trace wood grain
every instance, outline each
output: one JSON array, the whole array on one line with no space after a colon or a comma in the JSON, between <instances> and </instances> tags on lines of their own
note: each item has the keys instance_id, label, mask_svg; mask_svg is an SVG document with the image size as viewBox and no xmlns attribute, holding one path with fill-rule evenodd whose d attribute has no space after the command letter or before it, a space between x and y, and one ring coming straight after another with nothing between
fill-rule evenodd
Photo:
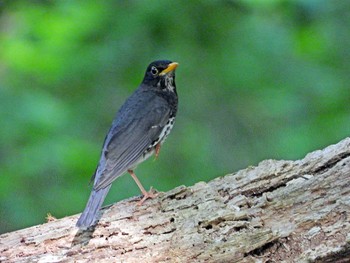
<instances>
[{"instance_id":1,"label":"wood grain","mask_svg":"<svg viewBox=\"0 0 350 263\"><path fill-rule=\"evenodd\" d=\"M207 183L200 182L190 187L181 186L160 195L155 199L146 201L143 206L137 206L137 198L122 201L104 208L101 220L94 230L81 232L75 226L78 215L68 217L25 229L0 235L0 262L7 262L150 262L350 262L350 137L336 144L309 154L302 160L295 161L267 160L254 167L221 177Z\"/></svg>"}]
</instances>

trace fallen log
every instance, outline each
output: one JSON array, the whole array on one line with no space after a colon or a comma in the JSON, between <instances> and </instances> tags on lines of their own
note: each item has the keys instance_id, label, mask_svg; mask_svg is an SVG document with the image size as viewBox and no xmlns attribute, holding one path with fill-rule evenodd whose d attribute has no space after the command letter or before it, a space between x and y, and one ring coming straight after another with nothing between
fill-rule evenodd
<instances>
[{"instance_id":1,"label":"fallen log","mask_svg":"<svg viewBox=\"0 0 350 263\"><path fill-rule=\"evenodd\" d=\"M249 167L236 173L217 178L207 183L200 182L190 187L180 186L166 193L162 193L155 199L146 201L142 206L136 206L138 198L131 198L103 208L99 224L89 231L80 231L75 226L78 215L67 217L29 228L0 235L0 262L69 262L73 261L86 262L96 261L111 262L343 262L350 262L350 137L336 144L309 154L303 159L298 161L266 160L255 167Z\"/></svg>"}]
</instances>

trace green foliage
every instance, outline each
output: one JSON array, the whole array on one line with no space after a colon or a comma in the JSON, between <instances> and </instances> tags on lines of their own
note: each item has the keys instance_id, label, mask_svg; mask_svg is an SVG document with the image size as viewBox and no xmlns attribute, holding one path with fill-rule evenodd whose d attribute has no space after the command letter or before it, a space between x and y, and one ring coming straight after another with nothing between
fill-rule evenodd
<instances>
[{"instance_id":1,"label":"green foliage","mask_svg":"<svg viewBox=\"0 0 350 263\"><path fill-rule=\"evenodd\" d=\"M206 181L257 163L265 158L286 159L300 158L308 152L336 142L349 135L350 127L349 113L350 23L350 4L346 1L291 1L287 0L261 1L203 1L199 2L177 1L41 1L8 1L2 4L0 12L0 117L1 121L0 140L0 233L42 223L48 212L58 217L82 212L90 192L88 182L96 167L104 137L116 112L125 99L139 84L148 63L156 59L170 59L180 63L177 73L177 83L180 102L176 124L157 161L150 160L140 166L136 171L144 185L165 191L181 184L190 185L198 181ZM138 188L129 176L123 176L115 182L105 203L110 203L139 194Z\"/></svg>"}]
</instances>

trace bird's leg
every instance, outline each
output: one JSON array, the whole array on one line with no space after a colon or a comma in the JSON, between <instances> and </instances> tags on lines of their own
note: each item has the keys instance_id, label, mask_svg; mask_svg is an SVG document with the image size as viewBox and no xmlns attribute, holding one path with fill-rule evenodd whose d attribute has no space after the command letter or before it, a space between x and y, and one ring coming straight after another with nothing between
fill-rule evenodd
<instances>
[{"instance_id":1,"label":"bird's leg","mask_svg":"<svg viewBox=\"0 0 350 263\"><path fill-rule=\"evenodd\" d=\"M161 144L160 142L156 145L155 150L155 159L157 159L160 152Z\"/></svg>"},{"instance_id":2,"label":"bird's leg","mask_svg":"<svg viewBox=\"0 0 350 263\"><path fill-rule=\"evenodd\" d=\"M142 205L144 201L148 199L148 198L152 199L158 196L158 194L153 193L152 188L152 186L149 192L146 191L137 177L133 170L128 170L128 172L132 177L138 186L141 191L143 195L143 197L139 203L138 204L138 205Z\"/></svg>"}]
</instances>

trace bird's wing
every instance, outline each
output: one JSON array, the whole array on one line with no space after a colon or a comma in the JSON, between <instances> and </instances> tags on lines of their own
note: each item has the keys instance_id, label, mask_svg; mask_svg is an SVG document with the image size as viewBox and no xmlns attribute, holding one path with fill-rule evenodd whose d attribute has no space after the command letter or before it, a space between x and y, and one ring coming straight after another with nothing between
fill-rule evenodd
<instances>
[{"instance_id":1,"label":"bird's wing","mask_svg":"<svg viewBox=\"0 0 350 263\"><path fill-rule=\"evenodd\" d=\"M143 96L142 101L145 103L134 103L133 108L127 107L128 111L126 112L121 111L119 115L121 119L129 119L126 121L116 122L116 125L111 128L110 132L107 136L103 149L101 158L105 158L104 162L100 162L101 167L97 169L94 185L94 189L97 190L104 188L113 182L118 177L124 173L128 169L132 167L142 156L142 155L151 143L157 139L169 118L170 110L166 101L160 97L156 96ZM133 118L124 118L125 113Z\"/></svg>"}]
</instances>

